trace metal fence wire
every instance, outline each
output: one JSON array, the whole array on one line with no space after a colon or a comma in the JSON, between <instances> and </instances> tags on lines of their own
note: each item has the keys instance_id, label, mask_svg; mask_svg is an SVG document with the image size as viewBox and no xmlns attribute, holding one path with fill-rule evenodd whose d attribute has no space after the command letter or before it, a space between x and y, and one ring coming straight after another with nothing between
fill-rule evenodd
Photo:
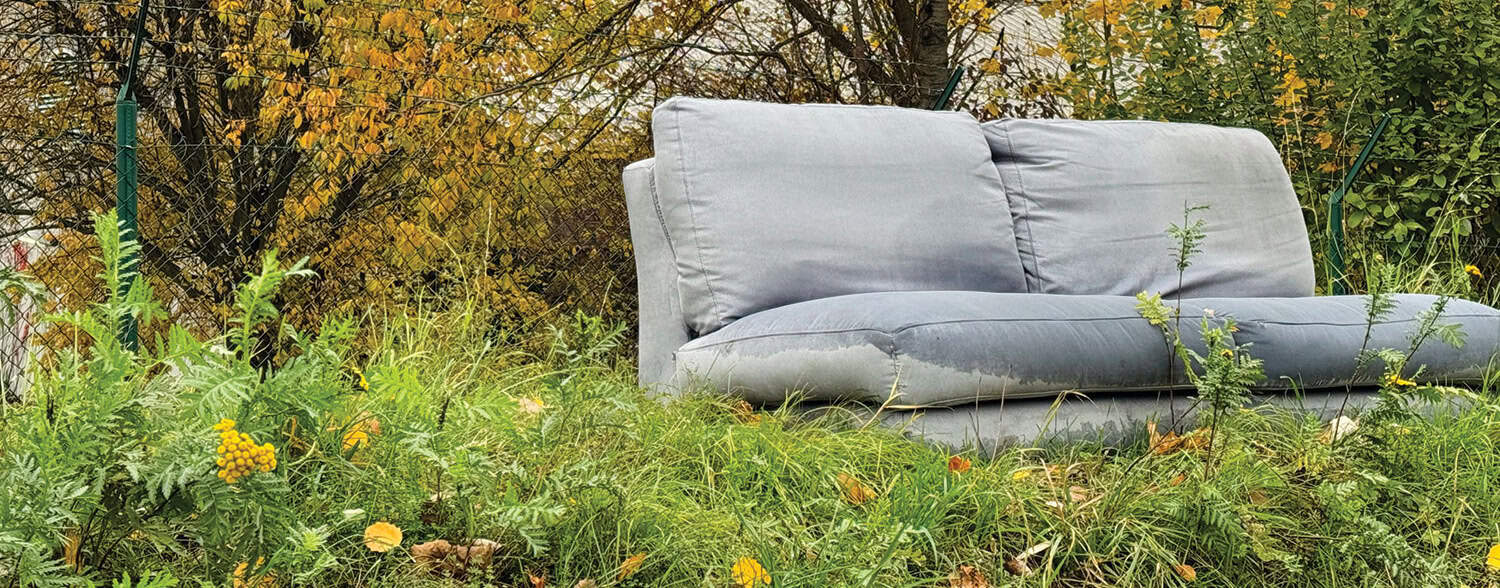
<instances>
[{"instance_id":1,"label":"metal fence wire","mask_svg":"<svg viewBox=\"0 0 1500 588\"><path fill-rule=\"evenodd\" d=\"M1326 219L1322 205L1384 109L1338 99L1286 98L1284 62L1247 55L1240 75L1204 76L1170 60L1118 58L1107 84L1080 73L1098 61L1069 39L1093 12L1069 2L963 2L905 29L831 1L712 2L373 0L165 0L146 7L134 96L140 107L136 149L141 266L174 323L211 333L226 323L234 287L273 249L286 261L306 257L317 277L289 284L277 301L288 322L309 330L334 313L466 303L494 309L496 333L517 332L575 309L632 324L636 287L619 172L631 161L650 156L649 109L667 96L681 94L787 102L880 103L929 108L937 97L982 119L1004 117L1156 118L1256 127L1281 148L1315 231ZM0 263L36 275L49 295L0 326L0 383L12 397L25 389L27 357L68 342L66 335L41 328L40 313L84 306L100 298L92 215L116 206L115 109L141 10L138 0L0 1ZM1443 165L1486 128L1468 119L1443 123L1428 112L1390 132L1352 192L1351 232L1374 214L1401 215L1375 205L1430 191L1434 205L1500 191L1500 183L1469 181L1462 186L1407 180ZM1409 249L1426 236L1381 222L1364 246ZM1216 35L1203 35L1203 60L1230 60ZM1183 1L1200 29L1211 2ZM1484 241L1468 240L1476 263L1495 257ZM1494 170L1488 151L1471 166ZM947 84L958 67L967 72L955 87ZM933 29L944 42L922 44Z\"/></svg>"}]
</instances>

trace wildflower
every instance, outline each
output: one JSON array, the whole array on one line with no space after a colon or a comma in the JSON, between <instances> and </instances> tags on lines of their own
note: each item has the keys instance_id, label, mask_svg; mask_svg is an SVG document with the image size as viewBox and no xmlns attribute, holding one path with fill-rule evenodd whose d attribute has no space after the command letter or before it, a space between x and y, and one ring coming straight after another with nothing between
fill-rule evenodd
<instances>
[{"instance_id":1,"label":"wildflower","mask_svg":"<svg viewBox=\"0 0 1500 588\"><path fill-rule=\"evenodd\" d=\"M861 505L877 497L875 492L854 477L844 473L839 473L837 477L838 483L842 490L845 498L849 502L856 505Z\"/></svg>"},{"instance_id":2,"label":"wildflower","mask_svg":"<svg viewBox=\"0 0 1500 588\"><path fill-rule=\"evenodd\" d=\"M741 588L755 588L761 585L769 586L773 583L771 577L762 565L755 559L748 557L741 557L734 564L731 571L735 584Z\"/></svg>"},{"instance_id":3,"label":"wildflower","mask_svg":"<svg viewBox=\"0 0 1500 588\"><path fill-rule=\"evenodd\" d=\"M385 521L381 521L372 524L365 529L364 536L364 543L369 550L380 553L387 552L401 544L403 538L401 529Z\"/></svg>"},{"instance_id":4,"label":"wildflower","mask_svg":"<svg viewBox=\"0 0 1500 588\"><path fill-rule=\"evenodd\" d=\"M1233 350L1228 348L1224 348L1219 351L1220 355L1225 358L1233 358Z\"/></svg>"},{"instance_id":5,"label":"wildflower","mask_svg":"<svg viewBox=\"0 0 1500 588\"><path fill-rule=\"evenodd\" d=\"M971 468L972 464L970 460L961 456L952 456L948 461L948 470L953 473L960 474L968 472Z\"/></svg>"},{"instance_id":6,"label":"wildflower","mask_svg":"<svg viewBox=\"0 0 1500 588\"><path fill-rule=\"evenodd\" d=\"M1464 268L1465 272L1470 275L1477 278L1483 278L1484 276L1480 269L1476 266L1472 264L1467 264Z\"/></svg>"},{"instance_id":7,"label":"wildflower","mask_svg":"<svg viewBox=\"0 0 1500 588\"><path fill-rule=\"evenodd\" d=\"M217 476L228 484L232 484L257 472L269 472L277 467L276 448L269 443L257 445L250 436L237 430L235 420L223 419L213 427L219 434L220 443L216 449L216 464L218 468Z\"/></svg>"},{"instance_id":8,"label":"wildflower","mask_svg":"<svg viewBox=\"0 0 1500 588\"><path fill-rule=\"evenodd\" d=\"M617 581L626 579L636 573L641 567L647 556L647 553L638 553L629 557L622 562L619 572L617 576Z\"/></svg>"},{"instance_id":9,"label":"wildflower","mask_svg":"<svg viewBox=\"0 0 1500 588\"><path fill-rule=\"evenodd\" d=\"M1391 374L1386 377L1386 384L1393 387L1412 387L1417 385L1414 381L1404 379L1399 376L1399 374Z\"/></svg>"},{"instance_id":10,"label":"wildflower","mask_svg":"<svg viewBox=\"0 0 1500 588\"><path fill-rule=\"evenodd\" d=\"M1500 571L1500 544L1496 544L1489 549L1486 559L1486 565L1489 570L1494 571Z\"/></svg>"},{"instance_id":11,"label":"wildflower","mask_svg":"<svg viewBox=\"0 0 1500 588\"><path fill-rule=\"evenodd\" d=\"M1016 471L1011 474L1011 479L1014 481L1020 481L1030 477L1031 475L1031 471L1026 469L1022 469Z\"/></svg>"},{"instance_id":12,"label":"wildflower","mask_svg":"<svg viewBox=\"0 0 1500 588\"><path fill-rule=\"evenodd\" d=\"M1186 582L1194 582L1196 579L1196 570L1191 566L1187 564L1177 564L1173 566L1174 572Z\"/></svg>"},{"instance_id":13,"label":"wildflower","mask_svg":"<svg viewBox=\"0 0 1500 588\"><path fill-rule=\"evenodd\" d=\"M351 366L350 369L357 377L357 385L361 390L368 391L370 388L369 382L363 372L356 366Z\"/></svg>"}]
</instances>

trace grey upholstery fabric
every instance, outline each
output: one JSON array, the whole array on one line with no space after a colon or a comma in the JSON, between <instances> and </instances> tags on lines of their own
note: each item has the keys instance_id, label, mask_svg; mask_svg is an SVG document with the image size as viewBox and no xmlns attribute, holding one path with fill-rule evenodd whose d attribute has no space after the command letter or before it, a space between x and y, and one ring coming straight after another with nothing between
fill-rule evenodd
<instances>
[{"instance_id":1,"label":"grey upholstery fabric","mask_svg":"<svg viewBox=\"0 0 1500 588\"><path fill-rule=\"evenodd\" d=\"M993 121L982 126L1011 204L1029 291L1038 293L1131 295L1145 291L1186 297L1231 296L1251 297L1313 295L1314 271L1303 215L1281 160L1271 143L1257 131L1192 124L1131 121L1009 120ZM1173 242L1164 231L1173 223L1182 224L1184 205L1210 207L1194 214L1205 221L1206 237L1179 292L1172 258Z\"/></svg>"},{"instance_id":2,"label":"grey upholstery fabric","mask_svg":"<svg viewBox=\"0 0 1500 588\"><path fill-rule=\"evenodd\" d=\"M1140 317L1131 297L1042 295L946 291L854 294L805 302L758 313L683 346L676 355L681 385L708 385L762 404L781 403L790 392L808 400L856 400L899 407L937 406L988 399L1051 396L1062 390L1102 391L1153 390L1169 385L1169 371L1175 372L1176 384L1186 384L1178 364L1169 361L1163 334ZM1197 320L1183 320L1184 328L1195 342Z\"/></svg>"},{"instance_id":3,"label":"grey upholstery fabric","mask_svg":"<svg viewBox=\"0 0 1500 588\"><path fill-rule=\"evenodd\" d=\"M677 353L678 379L684 385L706 385L760 403L777 404L792 396L814 401L856 400L895 407L943 406L995 399L1051 397L1062 391L1119 392L1187 387L1179 364L1169 360L1162 333L1137 314L1134 297L986 293L949 291L859 294L810 301L758 313L683 346ZM1379 366L1354 375L1355 361L1365 337L1364 297L1336 297L1199 299L1182 302L1184 341L1201 349L1197 327L1206 312L1217 320L1232 316L1238 323L1235 342L1251 344L1249 353L1264 360L1267 377L1261 390L1307 389L1378 384ZM1422 380L1453 383L1478 381L1500 345L1500 311L1472 302L1452 300L1441 321L1462 324L1469 343L1456 351L1437 341L1426 342L1411 365L1426 364ZM1391 316L1371 329L1370 349L1406 349L1420 313L1436 299L1423 295L1400 295Z\"/></svg>"},{"instance_id":4,"label":"grey upholstery fabric","mask_svg":"<svg viewBox=\"0 0 1500 588\"><path fill-rule=\"evenodd\" d=\"M1355 377L1356 358L1365 342L1367 296L1330 296L1293 298L1228 298L1192 300L1191 307L1196 313L1205 308L1214 309L1216 316L1233 316L1237 322L1236 343L1251 345L1250 354L1264 361L1267 378L1261 389L1308 389L1377 384L1384 366L1374 365ZM1481 304L1459 299L1448 299L1439 324L1458 323L1466 335L1466 343L1458 350L1435 338L1425 341L1408 364L1408 377L1420 364L1428 367L1420 378L1423 382L1450 383L1476 383L1482 380L1483 373L1500 348L1500 311ZM1438 298L1430 295L1402 294L1394 296L1395 308L1386 319L1370 328L1368 350L1392 349L1408 351L1420 317Z\"/></svg>"},{"instance_id":5,"label":"grey upholstery fabric","mask_svg":"<svg viewBox=\"0 0 1500 588\"><path fill-rule=\"evenodd\" d=\"M656 107L652 121L657 189L679 276L679 289L688 327L705 335L743 316L792 303L854 293L921 290L1025 291L1007 202L979 126L968 114L865 106L793 105L673 98Z\"/></svg>"},{"instance_id":6,"label":"grey upholstery fabric","mask_svg":"<svg viewBox=\"0 0 1500 588\"><path fill-rule=\"evenodd\" d=\"M990 451L1013 445L1039 445L1069 442L1128 443L1143 435L1145 422L1155 421L1165 430L1176 422L1176 430L1186 430L1198 425L1198 403L1186 393L1167 394L1137 392L1066 397L1059 402L1051 398L994 401L962 406L881 412L880 422L903 430L909 435L957 449L974 448ZM1289 393L1256 394L1251 406L1270 405L1309 412L1325 420L1362 410L1374 402L1376 395L1371 389L1356 389L1349 392L1340 389Z\"/></svg>"},{"instance_id":7,"label":"grey upholstery fabric","mask_svg":"<svg viewBox=\"0 0 1500 588\"><path fill-rule=\"evenodd\" d=\"M639 331L639 355L638 372L641 385L648 387L670 381L673 371L672 357L675 350L690 340L690 334L684 321L677 286L677 270L665 230L659 219L654 185L653 160L648 159L625 167L623 180L637 276Z\"/></svg>"}]
</instances>

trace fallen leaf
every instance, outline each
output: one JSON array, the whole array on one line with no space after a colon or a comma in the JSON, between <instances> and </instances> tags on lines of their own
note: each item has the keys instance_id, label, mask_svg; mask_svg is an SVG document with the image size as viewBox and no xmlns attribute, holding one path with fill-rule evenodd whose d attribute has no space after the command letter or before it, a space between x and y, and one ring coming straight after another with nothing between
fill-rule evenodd
<instances>
[{"instance_id":1,"label":"fallen leaf","mask_svg":"<svg viewBox=\"0 0 1500 588\"><path fill-rule=\"evenodd\" d=\"M547 584L545 575L539 576L530 572L527 572L528 579L532 587L533 588L545 588Z\"/></svg>"},{"instance_id":2,"label":"fallen leaf","mask_svg":"<svg viewBox=\"0 0 1500 588\"><path fill-rule=\"evenodd\" d=\"M1187 564L1177 564L1173 566L1174 572L1186 582L1194 582L1196 579L1196 570L1191 566Z\"/></svg>"},{"instance_id":3,"label":"fallen leaf","mask_svg":"<svg viewBox=\"0 0 1500 588\"><path fill-rule=\"evenodd\" d=\"M1179 473L1170 480L1169 481L1169 485L1173 487L1177 486L1184 482L1186 478L1185 474Z\"/></svg>"},{"instance_id":4,"label":"fallen leaf","mask_svg":"<svg viewBox=\"0 0 1500 588\"><path fill-rule=\"evenodd\" d=\"M518 404L521 411L526 414L533 415L538 415L544 410L545 406L543 402L537 398L524 397L519 400Z\"/></svg>"},{"instance_id":5,"label":"fallen leaf","mask_svg":"<svg viewBox=\"0 0 1500 588\"><path fill-rule=\"evenodd\" d=\"M626 558L622 563L616 580L623 580L631 576L639 570L647 556L647 553L637 553Z\"/></svg>"},{"instance_id":6,"label":"fallen leaf","mask_svg":"<svg viewBox=\"0 0 1500 588\"><path fill-rule=\"evenodd\" d=\"M428 569L437 568L453 551L453 547L447 540L440 539L414 545L411 549L411 553L416 563L421 567Z\"/></svg>"},{"instance_id":7,"label":"fallen leaf","mask_svg":"<svg viewBox=\"0 0 1500 588\"><path fill-rule=\"evenodd\" d=\"M966 564L962 564L948 576L948 586L952 588L989 588L990 586L986 578L976 567Z\"/></svg>"},{"instance_id":8,"label":"fallen leaf","mask_svg":"<svg viewBox=\"0 0 1500 588\"><path fill-rule=\"evenodd\" d=\"M576 583L574 588L597 588L597 584L594 580L590 579L583 579Z\"/></svg>"},{"instance_id":9,"label":"fallen leaf","mask_svg":"<svg viewBox=\"0 0 1500 588\"><path fill-rule=\"evenodd\" d=\"M1358 422L1346 416L1339 416L1328 423L1318 438L1321 443L1330 444L1344 438L1355 432L1358 428Z\"/></svg>"},{"instance_id":10,"label":"fallen leaf","mask_svg":"<svg viewBox=\"0 0 1500 588\"><path fill-rule=\"evenodd\" d=\"M768 586L772 585L772 580L765 568L755 558L741 557L736 561L731 570L732 577L737 586L741 588L755 588L762 584Z\"/></svg>"},{"instance_id":11,"label":"fallen leaf","mask_svg":"<svg viewBox=\"0 0 1500 588\"><path fill-rule=\"evenodd\" d=\"M401 529L385 521L379 521L366 528L364 535L364 544L371 551L381 553L387 552L398 546L402 540L402 533Z\"/></svg>"},{"instance_id":12,"label":"fallen leaf","mask_svg":"<svg viewBox=\"0 0 1500 588\"><path fill-rule=\"evenodd\" d=\"M233 588L273 588L276 584L276 578L270 574L266 574L258 576L247 576L250 567L248 562L240 562L234 571L232 584ZM256 567L262 566L265 562L264 558L257 558Z\"/></svg>"},{"instance_id":13,"label":"fallen leaf","mask_svg":"<svg viewBox=\"0 0 1500 588\"><path fill-rule=\"evenodd\" d=\"M64 552L64 560L68 568L76 572L80 570L79 563L79 550L81 543L81 538L77 529L68 532L63 542Z\"/></svg>"},{"instance_id":14,"label":"fallen leaf","mask_svg":"<svg viewBox=\"0 0 1500 588\"><path fill-rule=\"evenodd\" d=\"M1018 576L1029 576L1033 571L1028 562L1031 558L1046 551L1051 548L1052 543L1049 541L1036 544L1019 553L1014 557L1006 560L1005 565L1006 570L1012 574Z\"/></svg>"},{"instance_id":15,"label":"fallen leaf","mask_svg":"<svg viewBox=\"0 0 1500 588\"><path fill-rule=\"evenodd\" d=\"M1079 503L1086 501L1089 496L1087 492L1083 487L1074 485L1069 487L1069 497L1072 502Z\"/></svg>"},{"instance_id":16,"label":"fallen leaf","mask_svg":"<svg viewBox=\"0 0 1500 588\"><path fill-rule=\"evenodd\" d=\"M1263 491L1258 490L1254 490L1248 493L1249 502L1254 505L1263 505L1269 500Z\"/></svg>"},{"instance_id":17,"label":"fallen leaf","mask_svg":"<svg viewBox=\"0 0 1500 588\"><path fill-rule=\"evenodd\" d=\"M849 502L856 505L861 505L874 499L877 497L874 491L854 477L844 473L839 473L837 477L838 482L843 492L844 498Z\"/></svg>"}]
</instances>

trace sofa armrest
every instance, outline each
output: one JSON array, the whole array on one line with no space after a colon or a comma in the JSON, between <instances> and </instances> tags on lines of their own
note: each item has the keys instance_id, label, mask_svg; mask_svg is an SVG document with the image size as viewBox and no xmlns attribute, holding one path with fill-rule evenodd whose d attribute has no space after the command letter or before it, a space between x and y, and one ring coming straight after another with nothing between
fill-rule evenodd
<instances>
[{"instance_id":1,"label":"sofa armrest","mask_svg":"<svg viewBox=\"0 0 1500 588\"><path fill-rule=\"evenodd\" d=\"M638 379L643 388L656 389L671 382L674 371L674 355L676 350L692 338L684 318L677 282L678 273L670 236L661 222L655 189L654 160L648 159L628 165L622 173L637 275L639 332L638 339L639 356Z\"/></svg>"}]
</instances>

